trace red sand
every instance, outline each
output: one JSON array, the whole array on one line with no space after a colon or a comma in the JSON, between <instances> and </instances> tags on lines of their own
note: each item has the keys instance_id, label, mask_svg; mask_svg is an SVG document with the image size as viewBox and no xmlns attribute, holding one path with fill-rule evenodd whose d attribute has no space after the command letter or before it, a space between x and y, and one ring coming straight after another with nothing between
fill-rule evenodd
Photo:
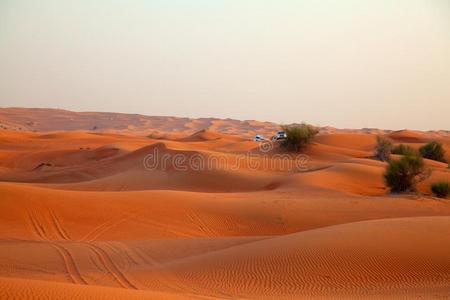
<instances>
[{"instance_id":1,"label":"red sand","mask_svg":"<svg viewBox=\"0 0 450 300\"><path fill-rule=\"evenodd\" d=\"M429 184L437 179L450 180L450 171L445 164L426 162L434 173L418 187L423 195L390 195L382 179L385 164L371 159L375 135L363 133L337 133L320 135L308 150L308 169L289 173L272 157L273 168L253 168L246 160L233 170L223 168L247 152L256 153L257 143L242 138L209 130L193 133L188 130L177 133L181 138L167 140L124 134L75 131L44 133L0 131L0 299L152 299L231 298L272 299L295 298L444 298L450 296L450 202L430 197ZM145 170L143 159L156 149L161 154L210 157L219 155L224 161L204 171L180 171L170 164L167 169ZM436 137L436 133L401 131L390 134L394 141L419 145ZM450 139L444 135L437 136L448 147Z\"/></svg>"}]
</instances>

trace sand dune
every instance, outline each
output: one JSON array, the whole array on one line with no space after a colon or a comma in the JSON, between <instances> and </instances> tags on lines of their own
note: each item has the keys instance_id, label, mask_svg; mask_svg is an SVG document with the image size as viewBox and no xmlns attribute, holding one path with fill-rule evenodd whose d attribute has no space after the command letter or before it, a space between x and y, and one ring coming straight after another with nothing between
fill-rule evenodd
<instances>
[{"instance_id":1,"label":"sand dune","mask_svg":"<svg viewBox=\"0 0 450 300\"><path fill-rule=\"evenodd\" d=\"M336 147L345 148L356 150L367 151L372 151L376 142L375 139L375 135L369 134L329 134L327 135L322 135L317 137L316 142L323 144L332 146Z\"/></svg>"},{"instance_id":2,"label":"sand dune","mask_svg":"<svg viewBox=\"0 0 450 300\"><path fill-rule=\"evenodd\" d=\"M419 187L418 194L390 195L382 177L386 164L372 159L376 130L342 131L327 128L303 154L301 168L285 168L299 158L275 144L268 152L261 151L259 144L247 138L257 132L275 129L271 123L212 119L191 119L51 111L58 116L53 127L45 121L46 109L26 117L21 109L1 109L2 123L45 132L0 130L0 299L235 299L370 298L444 298L450 296L450 255L450 201L433 198L428 185L437 180L450 180L447 164L427 160L426 164L433 172ZM450 142L446 134L406 131L389 133L395 143L407 143L417 147L437 137L447 148ZM207 168L197 169L175 162L174 158L214 160ZM106 130L89 128L94 118ZM143 131L151 125L157 132ZM247 135L235 130L240 125Z\"/></svg>"},{"instance_id":3,"label":"sand dune","mask_svg":"<svg viewBox=\"0 0 450 300\"><path fill-rule=\"evenodd\" d=\"M223 139L233 141L243 141L247 139L238 136L234 136L226 134L225 134L215 131L204 129L203 129L181 140L188 141L203 141L216 140Z\"/></svg>"},{"instance_id":4,"label":"sand dune","mask_svg":"<svg viewBox=\"0 0 450 300\"><path fill-rule=\"evenodd\" d=\"M327 189L333 189L338 191L364 195L379 196L386 194L387 189L386 188L383 181L384 165L380 166L366 165L362 163L347 162L345 163L340 163L314 172L310 172L296 176L296 185L302 185L315 186Z\"/></svg>"},{"instance_id":5,"label":"sand dune","mask_svg":"<svg viewBox=\"0 0 450 300\"><path fill-rule=\"evenodd\" d=\"M245 236L254 235L283 234L325 226L361 220L396 217L442 215L450 214L450 203L439 201L390 197L388 199L338 193L332 190L303 186L296 190L289 186L278 190L247 193L202 193L178 191L95 192L58 190L31 186L27 184L10 184L2 183L0 187L2 191L1 216L0 232L3 238L37 240L42 239L41 230L47 234L47 239L56 240L82 240L87 238L95 240L134 239L169 237ZM327 215L314 213L328 210Z\"/></svg>"},{"instance_id":6,"label":"sand dune","mask_svg":"<svg viewBox=\"0 0 450 300\"><path fill-rule=\"evenodd\" d=\"M396 131L389 134L388 137L398 142L421 143L423 143L431 139L431 137L430 136L418 131L406 130L399 130L401 131Z\"/></svg>"},{"instance_id":7,"label":"sand dune","mask_svg":"<svg viewBox=\"0 0 450 300\"><path fill-rule=\"evenodd\" d=\"M231 291L236 295L258 297L268 296L274 297L327 295L331 296L380 295L392 291L398 296L404 296L412 293L427 295L430 290L441 296L448 295L450 288L448 284L448 275L450 271L450 253L441 246L450 244L450 236L448 230L450 223L450 217L414 218L372 221L335 226L267 239L177 261L168 267L179 279L193 284L198 283L195 288L208 293L227 293Z\"/></svg>"},{"instance_id":8,"label":"sand dune","mask_svg":"<svg viewBox=\"0 0 450 300\"><path fill-rule=\"evenodd\" d=\"M111 288L102 286L92 286L61 283L37 280L30 280L11 278L7 278L1 277L0 284L2 288L0 291L0 298L5 299L71 299L75 300L88 299L102 299L106 300L115 299L199 299L208 299L208 297L190 295L185 293L181 294L167 293L163 293L148 291L127 290L115 288Z\"/></svg>"}]
</instances>

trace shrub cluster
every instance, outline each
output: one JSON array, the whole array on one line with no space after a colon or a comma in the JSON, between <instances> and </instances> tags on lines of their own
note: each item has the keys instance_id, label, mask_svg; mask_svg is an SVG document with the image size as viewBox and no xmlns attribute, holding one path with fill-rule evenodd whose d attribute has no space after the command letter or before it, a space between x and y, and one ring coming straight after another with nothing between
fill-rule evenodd
<instances>
[{"instance_id":1,"label":"shrub cluster","mask_svg":"<svg viewBox=\"0 0 450 300\"><path fill-rule=\"evenodd\" d=\"M396 145L398 146L393 147L391 153L394 154L401 155L405 155L409 153L415 152L415 150L411 147L407 145L403 144Z\"/></svg>"},{"instance_id":2,"label":"shrub cluster","mask_svg":"<svg viewBox=\"0 0 450 300\"><path fill-rule=\"evenodd\" d=\"M448 182L442 181L441 182L437 182L432 184L431 187L432 192L438 197L441 198L445 198L449 195L450 191L450 186Z\"/></svg>"},{"instance_id":3,"label":"shrub cluster","mask_svg":"<svg viewBox=\"0 0 450 300\"><path fill-rule=\"evenodd\" d=\"M389 139L381 136L377 136L377 142L375 150L375 157L380 160L389 162L384 174L384 178L386 183L390 188L392 192L414 191L417 183L430 175L431 171L425 172L423 158L445 162L445 152L442 144L436 141L432 141L422 146L418 151L407 145L401 144L394 147ZM431 189L436 196L444 198L449 194L449 182L438 182L432 184ZM390 161L390 153L394 154L403 155L400 160ZM448 166L450 169L450 161Z\"/></svg>"},{"instance_id":4,"label":"shrub cluster","mask_svg":"<svg viewBox=\"0 0 450 300\"><path fill-rule=\"evenodd\" d=\"M376 145L375 152L374 154L376 159L383 161L388 161L390 160L390 156L392 149L392 145L393 147L391 140L382 136L377 136L376 141Z\"/></svg>"},{"instance_id":5,"label":"shrub cluster","mask_svg":"<svg viewBox=\"0 0 450 300\"><path fill-rule=\"evenodd\" d=\"M445 152L443 148L442 144L436 141L431 141L420 148L419 151L423 157L429 159L438 161L442 162L446 162L444 156Z\"/></svg>"},{"instance_id":6,"label":"shrub cluster","mask_svg":"<svg viewBox=\"0 0 450 300\"><path fill-rule=\"evenodd\" d=\"M385 171L384 178L386 183L390 188L392 192L398 192L411 191L415 190L415 186L418 181L420 176L424 171L424 165L422 157L416 153L412 152L405 155L399 160L395 161L390 161Z\"/></svg>"},{"instance_id":7,"label":"shrub cluster","mask_svg":"<svg viewBox=\"0 0 450 300\"><path fill-rule=\"evenodd\" d=\"M308 124L302 123L303 124L292 126L284 126L283 129L285 132L287 137L282 144L284 146L292 149L296 151L302 150L304 148L313 141L314 137L318 134L318 129L313 126Z\"/></svg>"}]
</instances>

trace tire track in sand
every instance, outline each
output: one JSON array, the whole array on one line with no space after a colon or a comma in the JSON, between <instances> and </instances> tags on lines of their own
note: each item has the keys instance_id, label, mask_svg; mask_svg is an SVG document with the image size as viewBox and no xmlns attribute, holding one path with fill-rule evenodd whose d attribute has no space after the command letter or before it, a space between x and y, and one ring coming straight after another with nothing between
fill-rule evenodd
<instances>
[{"instance_id":1,"label":"tire track in sand","mask_svg":"<svg viewBox=\"0 0 450 300\"><path fill-rule=\"evenodd\" d=\"M132 283L125 275L116 265L106 251L100 247L95 245L91 243L85 243L92 251L97 257L102 264L104 268L114 279L118 284L124 288L131 289L138 289L135 284Z\"/></svg>"},{"instance_id":2,"label":"tire track in sand","mask_svg":"<svg viewBox=\"0 0 450 300\"><path fill-rule=\"evenodd\" d=\"M54 248L62 259L68 275L73 283L80 284L88 284L84 279L75 263L75 260L68 250L63 246L51 240L47 233L45 226L39 219L36 214L29 212L29 219L33 229L34 233L38 236L40 240L48 242L50 246ZM122 287L130 289L138 289L124 274L116 265L106 251L98 246L89 243L85 243L95 254L105 269L114 279ZM106 222L97 227L86 235L83 239L94 239L109 229L134 216L134 214L128 214L120 219L113 219ZM48 209L48 213L50 217L51 223L54 231L60 239L66 240L70 240L69 236L62 225L54 211Z\"/></svg>"},{"instance_id":3,"label":"tire track in sand","mask_svg":"<svg viewBox=\"0 0 450 300\"><path fill-rule=\"evenodd\" d=\"M51 246L56 249L64 261L64 262L67 272L73 283L86 285L88 284L84 279L75 263L75 261L73 257L67 249L61 245L60 245L56 243L50 243Z\"/></svg>"},{"instance_id":4,"label":"tire track in sand","mask_svg":"<svg viewBox=\"0 0 450 300\"><path fill-rule=\"evenodd\" d=\"M59 219L53 210L49 209L48 209L50 217L51 217L54 227L56 231L61 238L65 240L70 240L70 236L69 236L64 228L61 224Z\"/></svg>"},{"instance_id":5,"label":"tire track in sand","mask_svg":"<svg viewBox=\"0 0 450 300\"><path fill-rule=\"evenodd\" d=\"M80 272L71 253L63 246L51 240L47 233L43 224L39 219L35 213L28 211L28 219L30 222L34 232L42 242L43 241L47 242L51 247L55 249L63 261L66 271L72 283L88 285L89 284L85 281ZM53 226L55 226L55 230L62 239L68 239L68 235L65 232L60 223L55 213L48 210L51 217Z\"/></svg>"},{"instance_id":6,"label":"tire track in sand","mask_svg":"<svg viewBox=\"0 0 450 300\"><path fill-rule=\"evenodd\" d=\"M199 230L201 232L205 234L205 236L211 237L213 236L217 236L217 233L209 226L204 222L203 218L200 217L198 213L192 210L193 211L188 212L187 215L192 224L194 224Z\"/></svg>"},{"instance_id":7,"label":"tire track in sand","mask_svg":"<svg viewBox=\"0 0 450 300\"><path fill-rule=\"evenodd\" d=\"M148 265L152 268L163 270L164 265L137 247L131 247L121 242L115 242L114 244L110 244L111 247L114 247L129 258L133 262L137 265ZM180 293L186 292L189 288L181 285L176 278L169 272L161 272L158 277L158 283L163 286L171 290L176 291ZM154 284L156 282L151 282Z\"/></svg>"},{"instance_id":8,"label":"tire track in sand","mask_svg":"<svg viewBox=\"0 0 450 300\"><path fill-rule=\"evenodd\" d=\"M42 225L38 220L34 213L30 211L28 211L27 214L27 219L31 225L32 229L32 232L37 236L39 240L48 241L50 241L49 240L43 226Z\"/></svg>"},{"instance_id":9,"label":"tire track in sand","mask_svg":"<svg viewBox=\"0 0 450 300\"><path fill-rule=\"evenodd\" d=\"M119 219L114 218L104 222L90 231L85 235L81 238L81 241L92 241L96 240L99 236L113 227L125 221L134 216L136 215L132 213L127 213L129 214L125 214L125 216Z\"/></svg>"}]
</instances>

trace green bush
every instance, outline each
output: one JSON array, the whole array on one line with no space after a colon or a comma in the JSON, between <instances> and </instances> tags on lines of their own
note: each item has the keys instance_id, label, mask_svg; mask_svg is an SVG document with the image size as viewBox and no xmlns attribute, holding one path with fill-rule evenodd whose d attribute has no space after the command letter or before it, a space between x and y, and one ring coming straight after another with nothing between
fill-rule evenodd
<instances>
[{"instance_id":1,"label":"green bush","mask_svg":"<svg viewBox=\"0 0 450 300\"><path fill-rule=\"evenodd\" d=\"M390 156L392 149L392 143L389 139L382 136L377 136L376 139L377 145L376 143L375 154L375 158L382 161L388 161L390 160Z\"/></svg>"},{"instance_id":2,"label":"green bush","mask_svg":"<svg viewBox=\"0 0 450 300\"><path fill-rule=\"evenodd\" d=\"M391 153L394 154L401 155L405 155L409 153L416 152L413 148L407 145L401 144L400 144L391 149Z\"/></svg>"},{"instance_id":3,"label":"green bush","mask_svg":"<svg viewBox=\"0 0 450 300\"><path fill-rule=\"evenodd\" d=\"M318 134L318 130L313 126L308 124L302 123L303 124L292 126L284 126L283 129L285 131L287 138L282 144L284 146L292 149L296 151L302 150L304 148L313 141L314 137Z\"/></svg>"},{"instance_id":4,"label":"green bush","mask_svg":"<svg viewBox=\"0 0 450 300\"><path fill-rule=\"evenodd\" d=\"M443 182L437 182L432 184L431 187L432 192L438 197L441 198L445 198L449 195L450 191L450 186L448 182L441 181Z\"/></svg>"},{"instance_id":5,"label":"green bush","mask_svg":"<svg viewBox=\"0 0 450 300\"><path fill-rule=\"evenodd\" d=\"M416 153L408 153L399 160L395 161L390 161L385 171L384 178L386 183L390 188L392 192L398 192L411 191L415 190L415 186L419 180L420 175L424 173L424 163L422 157Z\"/></svg>"},{"instance_id":6,"label":"green bush","mask_svg":"<svg viewBox=\"0 0 450 300\"><path fill-rule=\"evenodd\" d=\"M442 144L436 141L432 141L422 146L419 150L420 152L423 157L429 159L442 162L446 162L444 158L445 151L444 150Z\"/></svg>"}]
</instances>

